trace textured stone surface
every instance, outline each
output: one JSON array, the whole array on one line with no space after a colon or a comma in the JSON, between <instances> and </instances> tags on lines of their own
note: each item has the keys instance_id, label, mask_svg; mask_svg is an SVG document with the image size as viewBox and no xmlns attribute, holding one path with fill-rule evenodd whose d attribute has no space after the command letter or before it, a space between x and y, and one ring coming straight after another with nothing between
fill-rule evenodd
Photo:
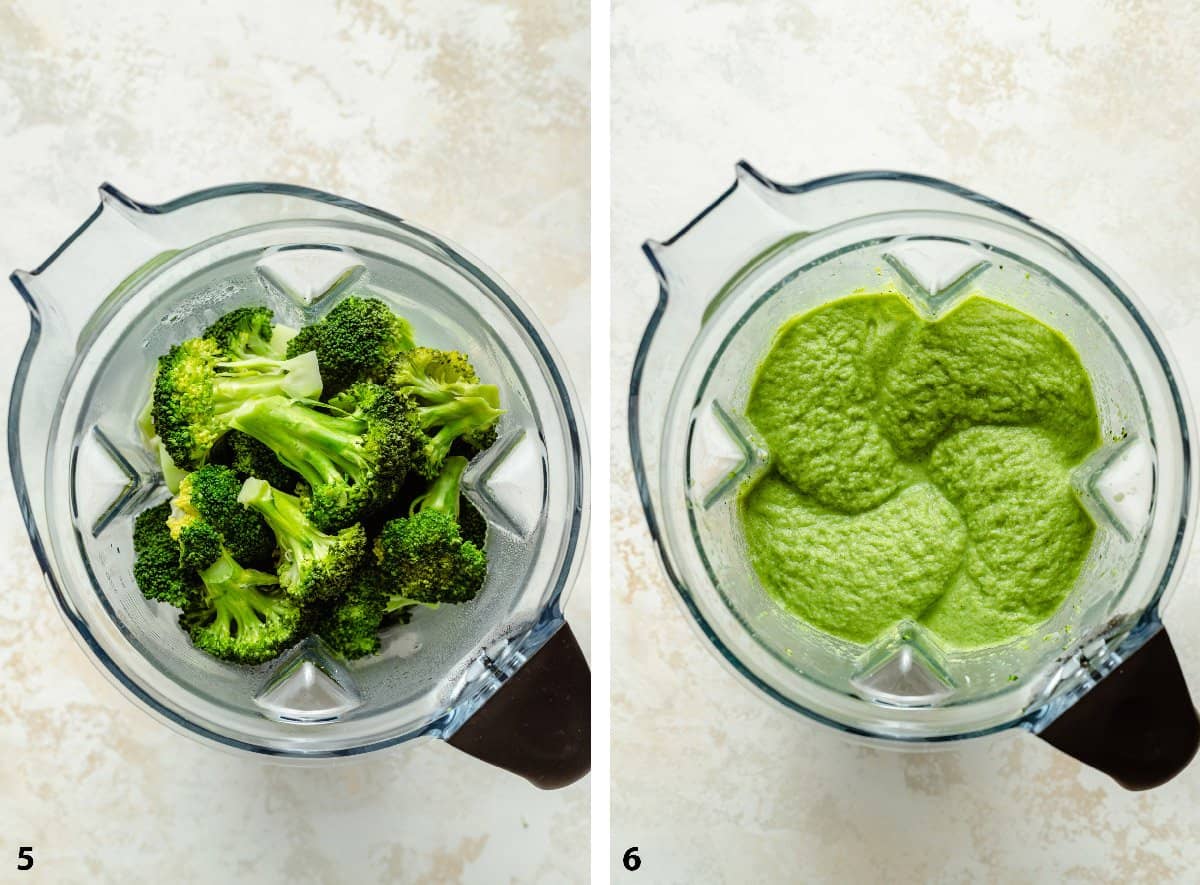
<instances>
[{"instance_id":1,"label":"textured stone surface","mask_svg":"<svg viewBox=\"0 0 1200 885\"><path fill-rule=\"evenodd\" d=\"M0 4L0 271L38 264L96 205L96 186L107 179L140 201L162 200L221 182L261 179L309 184L397 212L461 243L491 266L534 306L586 396L588 363L587 246L587 12L583 2L437 0L237 3L226 0L200 5L17 2ZM0 882L13 878L17 845L33 845L43 881L316 882L579 882L587 875L588 784L549 795L434 742L319 770L278 767L208 749L159 725L123 699L78 650L44 589L21 524L6 467L0 480L0 589ZM9 384L28 321L13 289L0 300L0 402L6 413ZM566 610L585 646L589 638L587 580L576 586Z\"/></svg>"},{"instance_id":2,"label":"textured stone surface","mask_svg":"<svg viewBox=\"0 0 1200 885\"><path fill-rule=\"evenodd\" d=\"M1193 291L1200 250L1200 178L1190 129L1200 110L1200 15L1180 4L1154 3L844 3L835 0L649 3L617 0L614 19L613 402L623 409L629 368L656 290L653 274L637 250L644 237L666 238L729 185L741 157L780 181L798 181L851 169L890 167L946 177L1017 206L1087 245L1138 291L1172 345L1194 394L1200 387L1200 304ZM1193 882L1200 855L1193 836L1200 827L1200 763L1160 790L1135 795L1022 734L934 753L901 754L868 749L786 713L742 687L703 645L666 586L637 504L621 413L614 422L613 704L613 857L636 843L643 859L639 882ZM1200 569L1191 566L1166 613L1192 687L1200 689Z\"/></svg>"}]
</instances>

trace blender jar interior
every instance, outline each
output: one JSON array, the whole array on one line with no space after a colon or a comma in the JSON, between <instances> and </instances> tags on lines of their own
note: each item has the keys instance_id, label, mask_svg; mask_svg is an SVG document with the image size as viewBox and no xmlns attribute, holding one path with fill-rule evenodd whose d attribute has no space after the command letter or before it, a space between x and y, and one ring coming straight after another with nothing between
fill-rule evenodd
<instances>
[{"instance_id":1,"label":"blender jar interior","mask_svg":"<svg viewBox=\"0 0 1200 885\"><path fill-rule=\"evenodd\" d=\"M1186 510L1186 436L1174 387L1163 374L1164 359L1143 322L1064 251L1010 224L950 212L913 210L866 216L776 243L734 276L705 310L701 330L683 361L669 402L658 456L662 536L680 590L706 634L735 668L784 704L853 732L903 739L959 737L1009 724L1068 688L1062 662L1082 652L1100 656L1134 627L1172 569L1179 515ZM918 312L933 319L972 293L1014 306L1064 334L1078 351L1093 383L1105 443L1073 473L1072 483L1098 527L1087 563L1065 604L1037 633L1002 646L969 652L947 651L919 624L906 622L866 647L825 635L782 608L763 589L747 557L737 510L738 491L768 466L769 455L743 414L753 374L785 320L851 292L890 289L903 293Z\"/></svg>"},{"instance_id":2,"label":"blender jar interior","mask_svg":"<svg viewBox=\"0 0 1200 885\"><path fill-rule=\"evenodd\" d=\"M558 597L573 571L581 522L581 441L557 366L527 318L468 260L419 231L330 219L269 222L234 230L179 253L166 252L122 286L84 324L71 314L70 298L35 297L35 350L28 361L24 419L36 409L49 422L44 475L34 475L35 457L22 462L31 491L22 505L38 527L65 610L114 676L172 721L234 746L295 756L354 753L424 734L449 734L559 626ZM349 663L333 659L318 642L307 640L283 658L254 667L228 666L194 649L178 627L174 608L143 599L132 578L131 532L135 514L170 495L136 425L159 354L237 305L267 304L279 323L296 327L319 318L347 292L379 297L412 322L419 342L467 351L482 378L499 386L504 408L497 444L473 460L464 479L464 493L488 519L488 579L478 598L466 604L419 611L410 624L386 632L382 654ZM56 372L63 392L51 419L38 380ZM39 433L26 424L19 433L26 453ZM32 488L44 481L44 499Z\"/></svg>"}]
</instances>

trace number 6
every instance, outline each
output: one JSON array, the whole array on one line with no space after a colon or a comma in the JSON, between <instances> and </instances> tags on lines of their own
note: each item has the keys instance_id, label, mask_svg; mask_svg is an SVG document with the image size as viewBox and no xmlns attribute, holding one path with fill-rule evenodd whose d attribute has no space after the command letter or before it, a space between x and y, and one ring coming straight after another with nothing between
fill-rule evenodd
<instances>
[{"instance_id":1,"label":"number 6","mask_svg":"<svg viewBox=\"0 0 1200 885\"><path fill-rule=\"evenodd\" d=\"M626 851L622 860L625 869L629 871L637 871L640 867L642 862L637 852L639 846L633 846Z\"/></svg>"}]
</instances>

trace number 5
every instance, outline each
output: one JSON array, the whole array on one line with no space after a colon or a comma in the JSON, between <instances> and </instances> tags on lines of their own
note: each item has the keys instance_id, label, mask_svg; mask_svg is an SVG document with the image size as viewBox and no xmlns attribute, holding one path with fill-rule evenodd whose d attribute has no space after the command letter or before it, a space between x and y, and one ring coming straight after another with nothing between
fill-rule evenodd
<instances>
[{"instance_id":1,"label":"number 5","mask_svg":"<svg viewBox=\"0 0 1200 885\"><path fill-rule=\"evenodd\" d=\"M34 859L32 854L33 846L23 846L18 848L18 860L17 871L26 871L32 868L34 864Z\"/></svg>"}]
</instances>

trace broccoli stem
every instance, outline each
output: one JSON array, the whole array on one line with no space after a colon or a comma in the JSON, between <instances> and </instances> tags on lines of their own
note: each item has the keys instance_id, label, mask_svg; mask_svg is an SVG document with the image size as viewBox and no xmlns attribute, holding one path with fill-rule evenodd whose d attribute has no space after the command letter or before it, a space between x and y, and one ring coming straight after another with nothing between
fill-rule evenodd
<instances>
[{"instance_id":1,"label":"broccoli stem","mask_svg":"<svg viewBox=\"0 0 1200 885\"><path fill-rule=\"evenodd\" d=\"M220 595L226 595L232 590L240 587L278 585L278 581L275 576L252 569L246 569L234 560L228 550L223 550L220 556L207 568L198 573L214 599Z\"/></svg>"},{"instance_id":2,"label":"broccoli stem","mask_svg":"<svg viewBox=\"0 0 1200 885\"><path fill-rule=\"evenodd\" d=\"M251 507L260 513L282 546L298 556L331 539L316 528L304 514L299 498L274 488L261 479L250 478L245 481L238 497L239 503Z\"/></svg>"},{"instance_id":3,"label":"broccoli stem","mask_svg":"<svg viewBox=\"0 0 1200 885\"><path fill-rule=\"evenodd\" d=\"M256 589L262 586L279 586L275 576L240 566L227 551L223 551L220 557L209 567L199 572L214 612L213 626L230 635L244 638L255 635L261 629L267 615L282 603L280 598Z\"/></svg>"},{"instance_id":4,"label":"broccoli stem","mask_svg":"<svg viewBox=\"0 0 1200 885\"><path fill-rule=\"evenodd\" d=\"M338 544L338 538L322 532L305 515L299 498L274 488L261 479L250 478L245 481L238 497L239 503L252 508L260 514L274 534L278 543L284 554L284 562L289 564L290 574L286 577L281 574L285 587L300 577L301 563L311 558L322 559Z\"/></svg>"},{"instance_id":5,"label":"broccoli stem","mask_svg":"<svg viewBox=\"0 0 1200 885\"><path fill-rule=\"evenodd\" d=\"M468 460L460 455L445 458L442 470L425 493L415 498L410 507L410 515L427 510L436 510L449 516L457 523L459 515L460 487L462 477L468 465Z\"/></svg>"},{"instance_id":6,"label":"broccoli stem","mask_svg":"<svg viewBox=\"0 0 1200 885\"><path fill-rule=\"evenodd\" d=\"M215 364L216 371L212 383L214 410L219 414L227 413L250 400L276 396L291 398L318 397L323 389L314 353L308 353L286 361L256 357L244 360L219 362Z\"/></svg>"},{"instance_id":7,"label":"broccoli stem","mask_svg":"<svg viewBox=\"0 0 1200 885\"><path fill-rule=\"evenodd\" d=\"M297 473L312 487L336 483L346 474L360 482L368 464L358 452L366 423L358 418L331 415L283 397L270 397L245 404L230 416L230 424L272 449L282 462Z\"/></svg>"},{"instance_id":8,"label":"broccoli stem","mask_svg":"<svg viewBox=\"0 0 1200 885\"><path fill-rule=\"evenodd\" d=\"M413 599L400 595L389 596L384 608L384 613L391 613L403 609L419 605L424 606L427 608L436 609L440 606L440 602L425 602Z\"/></svg>"},{"instance_id":9,"label":"broccoli stem","mask_svg":"<svg viewBox=\"0 0 1200 885\"><path fill-rule=\"evenodd\" d=\"M417 409L420 426L424 430L439 426L456 429L456 435L477 426L487 426L499 418L503 413L481 397L459 397L436 405L422 406Z\"/></svg>"}]
</instances>

